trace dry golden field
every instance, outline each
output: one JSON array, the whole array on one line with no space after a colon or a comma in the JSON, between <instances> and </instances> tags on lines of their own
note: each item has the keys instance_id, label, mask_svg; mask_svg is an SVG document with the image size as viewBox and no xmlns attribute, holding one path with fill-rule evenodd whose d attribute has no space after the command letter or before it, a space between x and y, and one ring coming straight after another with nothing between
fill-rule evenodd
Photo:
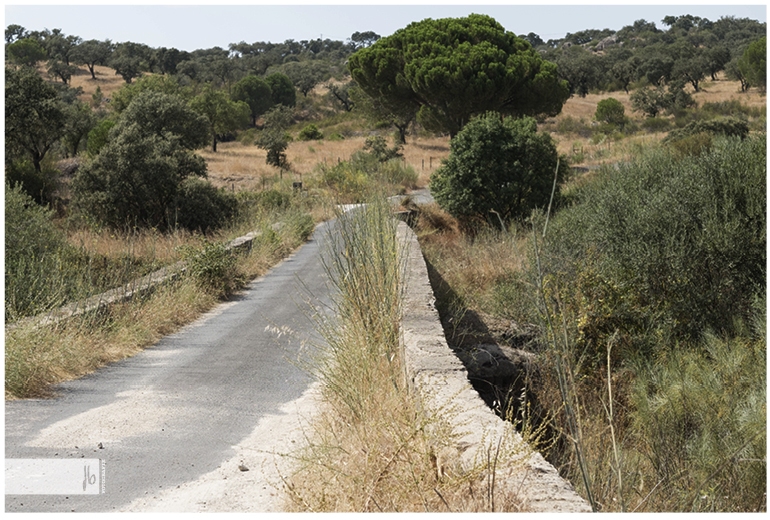
<instances>
[{"instance_id":1,"label":"dry golden field","mask_svg":"<svg viewBox=\"0 0 770 520\"><path fill-rule=\"evenodd\" d=\"M331 164L349 159L352 153L363 148L365 137L355 137L339 141L295 141L290 144L286 154L292 169L283 172L266 164L266 152L254 146L233 142L219 143L216 154L208 148L198 151L207 160L210 181L218 187L227 187L236 191L258 189L269 186L277 178L309 182L320 164ZM560 153L571 157L576 149L582 152L582 161L574 162L575 166L621 160L633 147L659 141L666 133L630 136L617 143L609 139L597 144L587 137L560 134L555 132L559 122L568 118L590 125L598 103L609 96L618 100L626 107L626 115L640 123L644 117L632 111L630 95L622 91L590 94L584 97L573 97L568 100L560 114L541 125L541 129L551 132ZM427 186L431 174L449 154L449 137L420 138L409 136L403 151L406 164L412 166L419 174L418 186ZM753 89L746 93L740 92L740 83L726 80L723 75L719 75L717 81L703 81L701 92L694 93L691 86L686 87L698 104L735 100L749 107L766 107L766 95ZM72 87L83 87L82 101L88 101L98 85L105 98L109 98L126 83L108 67L96 67L97 80L93 80L87 68L83 66L71 81ZM316 88L312 95L321 96L326 91Z\"/></svg>"}]
</instances>

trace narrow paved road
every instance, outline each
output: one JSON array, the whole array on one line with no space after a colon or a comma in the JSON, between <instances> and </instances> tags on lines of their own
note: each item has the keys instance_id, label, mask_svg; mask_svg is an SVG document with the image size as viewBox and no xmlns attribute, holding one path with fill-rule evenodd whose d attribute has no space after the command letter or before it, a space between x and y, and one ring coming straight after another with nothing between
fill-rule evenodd
<instances>
[{"instance_id":1,"label":"narrow paved road","mask_svg":"<svg viewBox=\"0 0 770 520\"><path fill-rule=\"evenodd\" d=\"M211 472L233 456L235 446L249 436L261 419L276 413L307 390L312 379L292 362L304 346L303 338L314 337L314 326L303 304L309 291L320 302L329 302L327 280L321 262L328 223L318 227L310 241L264 277L251 283L244 291L199 320L134 357L110 365L82 379L58 385L56 399L6 402L5 421L5 459L100 459L105 461L105 493L93 495L6 495L6 512L43 511L53 512L120 511L136 500L181 486Z\"/></svg>"}]
</instances>

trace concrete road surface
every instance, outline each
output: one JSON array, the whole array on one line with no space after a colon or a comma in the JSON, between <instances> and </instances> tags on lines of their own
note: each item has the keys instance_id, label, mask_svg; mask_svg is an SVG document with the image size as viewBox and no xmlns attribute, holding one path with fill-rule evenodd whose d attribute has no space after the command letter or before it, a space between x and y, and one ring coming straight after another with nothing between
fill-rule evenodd
<instances>
[{"instance_id":1,"label":"concrete road surface","mask_svg":"<svg viewBox=\"0 0 770 520\"><path fill-rule=\"evenodd\" d=\"M10 459L101 460L104 465L79 468L76 493L5 495L7 512L44 511L50 512L131 510L130 504L175 489L215 472L236 455L236 447L250 437L266 419L286 412L286 406L305 394L312 382L308 375L292 363L309 338L315 338L313 322L303 305L308 291L320 302L329 302L327 278L320 262L329 223L318 227L310 241L265 276L251 283L245 290L195 322L134 357L109 365L82 379L57 385L55 399L6 402L5 421L6 478ZM80 494L79 489L97 481L104 486L98 494ZM34 471L22 469L28 473L14 478L34 480ZM14 483L6 481L6 490Z\"/></svg>"}]
</instances>

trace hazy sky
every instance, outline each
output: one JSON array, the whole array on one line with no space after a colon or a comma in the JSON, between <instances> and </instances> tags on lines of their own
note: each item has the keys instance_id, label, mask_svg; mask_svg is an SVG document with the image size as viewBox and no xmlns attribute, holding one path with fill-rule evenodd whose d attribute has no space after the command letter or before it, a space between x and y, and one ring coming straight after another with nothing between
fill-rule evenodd
<instances>
[{"instance_id":1,"label":"hazy sky","mask_svg":"<svg viewBox=\"0 0 770 520\"><path fill-rule=\"evenodd\" d=\"M227 3L227 5L183 4L154 5L150 3L123 5L105 3L69 5L51 1L38 5L4 4L4 27L17 23L29 30L60 29L67 35L76 35L84 39L110 40L115 43L131 41L155 47L170 47L190 51L218 46L226 49L230 43L263 41L279 43L288 39L303 40L322 38L345 41L356 31L373 31L384 37L414 21L430 18L461 17L473 13L487 14L493 17L506 29L517 34L537 33L544 40L562 38L567 34L586 29L619 29L642 18L663 29L662 18L668 15L690 14L715 21L724 16L754 19L765 23L767 11L766 2L744 2L740 5L696 4L666 4L594 3L589 5L566 1L555 4L528 5L509 2L478 5L435 3L412 5L341 3L284 2L280 5Z\"/></svg>"}]
</instances>

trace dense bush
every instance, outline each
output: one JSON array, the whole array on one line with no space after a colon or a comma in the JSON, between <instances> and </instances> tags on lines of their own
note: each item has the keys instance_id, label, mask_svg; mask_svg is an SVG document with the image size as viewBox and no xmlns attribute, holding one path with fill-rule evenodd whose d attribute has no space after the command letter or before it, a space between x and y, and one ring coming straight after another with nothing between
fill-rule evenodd
<instances>
[{"instance_id":1,"label":"dense bush","mask_svg":"<svg viewBox=\"0 0 770 520\"><path fill-rule=\"evenodd\" d=\"M208 125L206 119L192 111L184 100L176 96L149 91L136 95L109 133L109 138L94 159L80 168L72 183L75 207L105 224L117 228L134 225L164 229L175 225L182 183L189 177L206 177L206 162L192 151L208 143Z\"/></svg>"},{"instance_id":2,"label":"dense bush","mask_svg":"<svg viewBox=\"0 0 770 520\"><path fill-rule=\"evenodd\" d=\"M5 189L5 314L6 320L20 316L30 315L43 311L64 299L57 275L62 270L62 266L72 254L64 236L53 224L51 211L35 203L29 195L18 185L12 187L6 182Z\"/></svg>"},{"instance_id":3,"label":"dense bush","mask_svg":"<svg viewBox=\"0 0 770 520\"><path fill-rule=\"evenodd\" d=\"M180 227L191 230L205 231L218 228L224 225L235 217L238 204L235 195L222 188L218 189L209 182L199 178L189 178L181 183L178 195L176 223Z\"/></svg>"},{"instance_id":4,"label":"dense bush","mask_svg":"<svg viewBox=\"0 0 770 520\"><path fill-rule=\"evenodd\" d=\"M574 314L579 342L601 358L608 337L618 330L629 348L645 349L669 340L696 338L705 330L734 332L734 318L746 317L753 295L764 292L766 255L765 204L766 144L763 136L744 139L716 138L709 154L678 159L664 149L652 152L630 164L603 171L602 177L579 192L577 203L557 214L548 229L548 239L543 266L564 291L563 299Z\"/></svg>"},{"instance_id":5,"label":"dense bush","mask_svg":"<svg viewBox=\"0 0 770 520\"><path fill-rule=\"evenodd\" d=\"M500 114L490 113L470 122L450 143L450 156L431 177L431 191L437 203L451 215L466 222L488 219L493 210L506 220L528 217L534 208L544 208L548 206L554 183L554 176L559 159L555 144L547 133L537 133L537 123L531 118L501 120ZM565 161L561 161L557 179L560 183L566 178L568 167Z\"/></svg>"},{"instance_id":6,"label":"dense bush","mask_svg":"<svg viewBox=\"0 0 770 520\"><path fill-rule=\"evenodd\" d=\"M194 278L201 288L211 291L219 295L226 295L239 286L243 281L238 271L235 253L223 244L210 242L204 240L199 248L187 246L181 248L182 257L187 263L187 270Z\"/></svg>"},{"instance_id":7,"label":"dense bush","mask_svg":"<svg viewBox=\"0 0 770 520\"><path fill-rule=\"evenodd\" d=\"M59 184L59 178L60 172L47 159L42 162L40 171L36 170L32 162L26 159L14 160L6 163L5 171L6 177L6 181L13 185L18 185L39 204L48 204L53 202L55 192Z\"/></svg>"},{"instance_id":8,"label":"dense bush","mask_svg":"<svg viewBox=\"0 0 770 520\"><path fill-rule=\"evenodd\" d=\"M311 123L304 127L300 132L298 137L301 141L320 140L324 137L322 132L318 129L316 125Z\"/></svg>"},{"instance_id":9,"label":"dense bush","mask_svg":"<svg viewBox=\"0 0 770 520\"><path fill-rule=\"evenodd\" d=\"M341 201L353 203L361 202L367 199L372 192L386 193L390 195L397 192L402 194L406 189L415 187L418 178L417 174L412 166L406 166L400 158L400 145L396 144L393 148L388 148L384 138L378 137L367 139L363 149L353 153L349 161L344 161L330 167L319 165L321 173L320 180L321 184L334 192Z\"/></svg>"},{"instance_id":10,"label":"dense bush","mask_svg":"<svg viewBox=\"0 0 770 520\"><path fill-rule=\"evenodd\" d=\"M625 108L621 102L614 98L610 97L599 101L594 117L598 121L619 126L623 126L625 122Z\"/></svg>"},{"instance_id":11,"label":"dense bush","mask_svg":"<svg viewBox=\"0 0 770 520\"><path fill-rule=\"evenodd\" d=\"M206 176L206 165L202 158L179 146L177 140L154 135L146 135L134 125L115 136L93 161L81 167L72 184L75 205L80 210L94 217L102 223L118 228L135 225L164 229L173 226L176 220L176 204L179 200L179 191L183 181L190 176Z\"/></svg>"},{"instance_id":12,"label":"dense bush","mask_svg":"<svg viewBox=\"0 0 770 520\"><path fill-rule=\"evenodd\" d=\"M635 406L634 429L644 442L641 446L652 466L656 480L667 483L667 494L684 501L684 509L720 511L758 511L764 508L766 485L766 376L765 298L758 301L754 331L747 331L742 337L729 339L707 334L696 349L672 349L661 354L659 363L639 368L633 394Z\"/></svg>"}]
</instances>

